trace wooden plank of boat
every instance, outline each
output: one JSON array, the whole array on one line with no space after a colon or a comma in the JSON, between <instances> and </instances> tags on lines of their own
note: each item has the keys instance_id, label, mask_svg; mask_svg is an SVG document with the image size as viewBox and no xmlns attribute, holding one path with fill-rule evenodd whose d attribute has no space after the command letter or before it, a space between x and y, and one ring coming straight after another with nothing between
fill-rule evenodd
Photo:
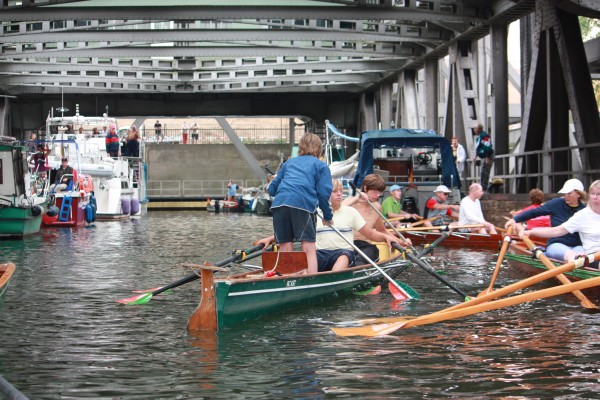
<instances>
[{"instance_id":1,"label":"wooden plank of boat","mask_svg":"<svg viewBox=\"0 0 600 400\"><path fill-rule=\"evenodd\" d=\"M547 270L547 267L539 260L534 257L532 252L523 241L512 241L509 245L505 258L512 267L527 274L539 273L540 270ZM592 278L600 276L600 270L592 268L580 268L564 273L573 280L580 280ZM591 295L595 293L600 296L600 289L596 288L594 290L590 289L586 292ZM555 266L560 266L562 263L556 260L551 260Z\"/></svg>"},{"instance_id":2,"label":"wooden plank of boat","mask_svg":"<svg viewBox=\"0 0 600 400\"><path fill-rule=\"evenodd\" d=\"M11 279L16 269L15 263L4 263L0 265L0 309L2 305L4 297L9 285Z\"/></svg>"},{"instance_id":3,"label":"wooden plank of boat","mask_svg":"<svg viewBox=\"0 0 600 400\"><path fill-rule=\"evenodd\" d=\"M380 272L371 265L356 266L342 271L310 274L304 273L307 265L305 252L264 252L263 257L263 269L221 278L214 278L212 270L201 268L201 291L202 298L198 307L188 321L188 331L217 330L268 314L319 301L331 296L339 296L355 290L363 290L385 280ZM386 273L391 274L405 266L407 261L400 260L386 263L380 266ZM264 274L272 270L275 274Z\"/></svg>"}]
</instances>

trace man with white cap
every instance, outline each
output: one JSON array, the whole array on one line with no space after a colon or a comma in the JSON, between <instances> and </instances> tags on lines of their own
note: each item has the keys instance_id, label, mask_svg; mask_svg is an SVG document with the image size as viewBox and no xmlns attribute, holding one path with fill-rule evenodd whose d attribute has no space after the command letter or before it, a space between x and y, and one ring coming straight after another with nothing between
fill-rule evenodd
<instances>
[{"instance_id":1,"label":"man with white cap","mask_svg":"<svg viewBox=\"0 0 600 400\"><path fill-rule=\"evenodd\" d=\"M427 219L430 219L434 226L446 225L452 222L459 217L458 213L460 209L459 205L454 204L454 205L448 203L448 196L451 191L444 185L439 185L434 191L435 195L428 200L425 205Z\"/></svg>"},{"instance_id":2,"label":"man with white cap","mask_svg":"<svg viewBox=\"0 0 600 400\"><path fill-rule=\"evenodd\" d=\"M468 195L461 199L458 225L470 225L481 224L484 226L480 228L468 228L472 232L486 234L497 234L494 225L485 220L482 212L480 200L484 193L481 184L477 183L470 184Z\"/></svg>"},{"instance_id":3,"label":"man with white cap","mask_svg":"<svg viewBox=\"0 0 600 400\"><path fill-rule=\"evenodd\" d=\"M401 198L402 194L400 185L392 185L389 190L391 194L382 203L382 214L388 219L398 219L398 221L393 222L395 227L399 225L403 222L414 222L422 218L417 214L412 214L402 210L401 203ZM425 223L426 226L431 226L428 220Z\"/></svg>"},{"instance_id":4,"label":"man with white cap","mask_svg":"<svg viewBox=\"0 0 600 400\"><path fill-rule=\"evenodd\" d=\"M560 226L576 213L587 206L582 202L585 201L587 196L582 182L577 179L570 179L565 182L562 188L558 193L563 195L563 197L558 197L546 202L539 207L518 214L506 222L505 226L526 221L533 218L544 215L549 215L552 227ZM575 233L571 233L555 238L551 238L547 241L546 252L546 256L562 261L566 261L565 254L571 251L579 251L583 249L579 234ZM535 228L532 233L535 237Z\"/></svg>"}]
</instances>

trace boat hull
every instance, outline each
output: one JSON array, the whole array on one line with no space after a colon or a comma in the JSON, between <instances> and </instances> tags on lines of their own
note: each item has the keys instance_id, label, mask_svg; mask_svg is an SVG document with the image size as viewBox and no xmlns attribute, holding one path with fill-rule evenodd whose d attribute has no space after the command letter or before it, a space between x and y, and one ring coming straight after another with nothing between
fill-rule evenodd
<instances>
[{"instance_id":1,"label":"boat hull","mask_svg":"<svg viewBox=\"0 0 600 400\"><path fill-rule=\"evenodd\" d=\"M380 283L385 279L378 270L371 266L367 265L336 272L326 272L314 274L307 274L297 273L290 275L266 277L262 271L246 275L241 279L214 279L214 295L203 293L203 302L209 298L215 301L216 317L216 329L221 329L239 324L268 314L277 313L297 307L345 295L355 290L363 290ZM407 261L401 261L381 266L388 275L392 275L401 268L405 268ZM211 325L201 329L212 329Z\"/></svg>"},{"instance_id":2,"label":"boat hull","mask_svg":"<svg viewBox=\"0 0 600 400\"><path fill-rule=\"evenodd\" d=\"M21 238L28 235L34 234L40 231L42 220L42 214L40 211L35 216L32 207L23 208L17 207L5 207L0 209L0 238Z\"/></svg>"},{"instance_id":3,"label":"boat hull","mask_svg":"<svg viewBox=\"0 0 600 400\"><path fill-rule=\"evenodd\" d=\"M532 252L527 248L526 244L520 241L512 241L509 245L505 258L510 266L514 269L522 273L529 275L533 275L547 270L547 267L540 261L532 257ZM580 268L564 273L570 280L575 281L592 278L600 277L600 269ZM595 297L597 301L600 300L600 286L583 290L583 292L590 296ZM552 260L555 266L559 266L562 264L556 260Z\"/></svg>"},{"instance_id":4,"label":"boat hull","mask_svg":"<svg viewBox=\"0 0 600 400\"><path fill-rule=\"evenodd\" d=\"M16 268L14 263L4 263L0 265L0 311L3 305L5 294L9 286L10 281L13 275Z\"/></svg>"},{"instance_id":5,"label":"boat hull","mask_svg":"<svg viewBox=\"0 0 600 400\"><path fill-rule=\"evenodd\" d=\"M45 227L76 227L85 225L86 221L85 216L85 208L89 203L89 195L83 198L79 197L79 192L71 192L74 194L66 194L63 196L57 196L55 199L55 205L61 211L63 203L67 197L71 197L71 208L64 214L59 213L59 215L51 218L44 216L42 219L42 225Z\"/></svg>"},{"instance_id":6,"label":"boat hull","mask_svg":"<svg viewBox=\"0 0 600 400\"><path fill-rule=\"evenodd\" d=\"M447 237L440 245L447 247L473 247L497 250L503 238L503 234L487 234L465 233L453 233ZM424 232L422 231L416 232L407 231L402 233L406 238L411 240L414 245L424 245L432 243L443 234L440 232Z\"/></svg>"}]
</instances>

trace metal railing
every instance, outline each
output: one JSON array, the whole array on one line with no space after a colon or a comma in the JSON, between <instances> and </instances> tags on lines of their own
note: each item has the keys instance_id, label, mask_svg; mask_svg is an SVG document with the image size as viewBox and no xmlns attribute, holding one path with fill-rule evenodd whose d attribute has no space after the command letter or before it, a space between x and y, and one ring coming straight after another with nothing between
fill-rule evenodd
<instances>
[{"instance_id":1,"label":"metal railing","mask_svg":"<svg viewBox=\"0 0 600 400\"><path fill-rule=\"evenodd\" d=\"M157 198L163 199L173 198L184 199L214 197L225 197L228 189L227 186L229 180L149 180L147 188L147 193L150 198ZM233 180L237 183L244 182L238 189L237 194L241 195L244 188L261 188L265 183L265 181L257 180Z\"/></svg>"},{"instance_id":2,"label":"metal railing","mask_svg":"<svg viewBox=\"0 0 600 400\"><path fill-rule=\"evenodd\" d=\"M244 144L285 144L290 142L290 132L288 128L282 127L238 127L233 129ZM230 144L231 140L222 128L200 128L196 130L198 138L196 140L192 135L195 133L190 129L187 140L187 144ZM157 136L154 128L150 128L142 127L143 140L147 142L179 143L183 143L183 136L181 128L163 128L161 131L161 136ZM295 129L295 141L297 142L304 132L302 126Z\"/></svg>"},{"instance_id":3,"label":"metal railing","mask_svg":"<svg viewBox=\"0 0 600 400\"><path fill-rule=\"evenodd\" d=\"M546 193L556 193L568 179L576 178L582 181L586 189L595 180L600 178L600 169L593 169L589 168L591 157L596 157L600 152L600 143L596 143L579 146L572 146L534 151L520 152L495 156L491 177L491 182L496 178L501 179L503 184L497 186L497 193L528 193L530 189L537 187ZM474 182L480 182L480 167L475 165L472 160L467 160L466 170L469 174L466 179L467 186Z\"/></svg>"}]
</instances>

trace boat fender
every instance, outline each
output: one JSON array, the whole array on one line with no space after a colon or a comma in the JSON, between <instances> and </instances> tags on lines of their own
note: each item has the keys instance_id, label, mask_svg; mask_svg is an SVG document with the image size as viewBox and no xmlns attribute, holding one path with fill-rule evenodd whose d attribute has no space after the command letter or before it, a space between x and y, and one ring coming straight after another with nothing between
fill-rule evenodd
<instances>
[{"instance_id":1,"label":"boat fender","mask_svg":"<svg viewBox=\"0 0 600 400\"><path fill-rule=\"evenodd\" d=\"M44 210L43 209L42 207L38 205L34 205L31 210L32 215L36 217L42 214Z\"/></svg>"},{"instance_id":2,"label":"boat fender","mask_svg":"<svg viewBox=\"0 0 600 400\"><path fill-rule=\"evenodd\" d=\"M53 223L58 220L58 214L51 216L47 213L43 215L42 216L42 220L43 224L47 225L51 225Z\"/></svg>"},{"instance_id":3,"label":"boat fender","mask_svg":"<svg viewBox=\"0 0 600 400\"><path fill-rule=\"evenodd\" d=\"M91 191L90 202L91 207L92 205L92 222L95 222L96 220L97 204L97 200L96 200L94 191Z\"/></svg>"},{"instance_id":4,"label":"boat fender","mask_svg":"<svg viewBox=\"0 0 600 400\"><path fill-rule=\"evenodd\" d=\"M140 203L138 199L136 198L131 198L131 215L135 215L139 213L140 211Z\"/></svg>"},{"instance_id":5,"label":"boat fender","mask_svg":"<svg viewBox=\"0 0 600 400\"><path fill-rule=\"evenodd\" d=\"M253 198L252 201L251 205L251 209L254 213L256 211L257 205L258 203L257 198Z\"/></svg>"},{"instance_id":6,"label":"boat fender","mask_svg":"<svg viewBox=\"0 0 600 400\"><path fill-rule=\"evenodd\" d=\"M93 206L90 204L89 204L85 206L84 211L85 217L85 221L89 224L93 222Z\"/></svg>"},{"instance_id":7,"label":"boat fender","mask_svg":"<svg viewBox=\"0 0 600 400\"><path fill-rule=\"evenodd\" d=\"M122 209L122 213L125 215L129 215L131 210L131 201L129 197L122 197L121 200Z\"/></svg>"},{"instance_id":8,"label":"boat fender","mask_svg":"<svg viewBox=\"0 0 600 400\"><path fill-rule=\"evenodd\" d=\"M59 214L59 210L58 207L54 206L51 206L46 213L47 216L49 217L53 217L58 215Z\"/></svg>"}]
</instances>

